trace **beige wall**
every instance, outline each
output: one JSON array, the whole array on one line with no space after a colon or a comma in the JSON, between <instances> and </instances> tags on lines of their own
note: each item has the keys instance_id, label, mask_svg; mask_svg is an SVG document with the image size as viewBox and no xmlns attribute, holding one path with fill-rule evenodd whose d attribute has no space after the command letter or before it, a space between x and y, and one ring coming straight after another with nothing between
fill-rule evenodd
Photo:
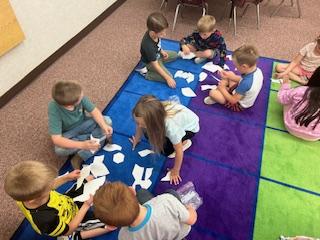
<instances>
[{"instance_id":1,"label":"beige wall","mask_svg":"<svg viewBox=\"0 0 320 240\"><path fill-rule=\"evenodd\" d=\"M22 79L31 71L58 49L64 44L78 33L117 0L28 0L24 1L18 0L9 0L23 31L26 39L19 45L1 57L0 58L0 97L4 94Z\"/></svg>"}]
</instances>

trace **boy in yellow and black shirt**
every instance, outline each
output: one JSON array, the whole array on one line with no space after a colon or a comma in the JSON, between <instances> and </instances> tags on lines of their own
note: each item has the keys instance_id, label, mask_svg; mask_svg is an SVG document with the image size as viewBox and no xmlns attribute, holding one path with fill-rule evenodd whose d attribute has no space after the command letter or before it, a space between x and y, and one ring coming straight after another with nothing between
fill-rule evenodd
<instances>
[{"instance_id":1,"label":"boy in yellow and black shirt","mask_svg":"<svg viewBox=\"0 0 320 240\"><path fill-rule=\"evenodd\" d=\"M59 193L51 189L55 189L68 181L74 180L80 177L80 170L76 170L63 176L56 178L58 172L53 168L48 166L40 162L32 161L23 161L12 168L7 174L4 185L6 193L16 200L19 207L36 232L42 235L46 235L54 237L63 236L68 236L73 235L73 239L82 239L89 238L106 233L113 229L108 228L96 220L89 221L94 227L86 225L81 228L81 224L91 206L93 200L92 196L79 208L72 198L82 193L83 186L75 192L75 186L65 195Z\"/></svg>"}]
</instances>

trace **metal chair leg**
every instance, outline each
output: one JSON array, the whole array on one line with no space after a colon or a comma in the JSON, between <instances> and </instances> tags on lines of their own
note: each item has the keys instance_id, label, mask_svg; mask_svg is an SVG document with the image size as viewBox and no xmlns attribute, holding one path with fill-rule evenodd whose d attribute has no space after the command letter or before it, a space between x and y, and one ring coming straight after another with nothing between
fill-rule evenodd
<instances>
[{"instance_id":1,"label":"metal chair leg","mask_svg":"<svg viewBox=\"0 0 320 240\"><path fill-rule=\"evenodd\" d=\"M249 4L247 4L240 17L242 18L246 13L249 7Z\"/></svg>"},{"instance_id":2,"label":"metal chair leg","mask_svg":"<svg viewBox=\"0 0 320 240\"><path fill-rule=\"evenodd\" d=\"M300 0L296 0L297 5L298 9L298 17L301 18L301 11Z\"/></svg>"},{"instance_id":3,"label":"metal chair leg","mask_svg":"<svg viewBox=\"0 0 320 240\"><path fill-rule=\"evenodd\" d=\"M272 17L279 11L285 0L282 0L275 10L270 16L271 17Z\"/></svg>"},{"instance_id":4,"label":"metal chair leg","mask_svg":"<svg viewBox=\"0 0 320 240\"><path fill-rule=\"evenodd\" d=\"M172 31L174 31L177 19L178 13L179 13L179 9L181 4L178 4L176 8L174 20L173 25Z\"/></svg>"},{"instance_id":5,"label":"metal chair leg","mask_svg":"<svg viewBox=\"0 0 320 240\"><path fill-rule=\"evenodd\" d=\"M235 5L233 11L233 15L234 29L234 36L236 36L236 32L237 22L237 18L236 20L237 16L237 12L236 7Z\"/></svg>"},{"instance_id":6,"label":"metal chair leg","mask_svg":"<svg viewBox=\"0 0 320 240\"><path fill-rule=\"evenodd\" d=\"M256 7L257 21L257 29L261 28L260 27L260 4L257 4Z\"/></svg>"},{"instance_id":7,"label":"metal chair leg","mask_svg":"<svg viewBox=\"0 0 320 240\"><path fill-rule=\"evenodd\" d=\"M160 11L165 3L165 9L167 5L167 1L169 0L163 0L160 6Z\"/></svg>"},{"instance_id":8,"label":"metal chair leg","mask_svg":"<svg viewBox=\"0 0 320 240\"><path fill-rule=\"evenodd\" d=\"M205 16L206 14L206 8L204 6L202 9L202 16Z\"/></svg>"}]
</instances>

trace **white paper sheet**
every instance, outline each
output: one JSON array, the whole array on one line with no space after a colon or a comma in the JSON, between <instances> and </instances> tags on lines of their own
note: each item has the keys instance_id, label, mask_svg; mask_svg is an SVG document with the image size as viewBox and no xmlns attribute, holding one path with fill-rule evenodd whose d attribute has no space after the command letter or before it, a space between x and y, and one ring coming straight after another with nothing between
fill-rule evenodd
<instances>
[{"instance_id":1,"label":"white paper sheet","mask_svg":"<svg viewBox=\"0 0 320 240\"><path fill-rule=\"evenodd\" d=\"M185 73L181 70L179 70L175 73L174 78L180 77L181 78L183 73Z\"/></svg>"},{"instance_id":2,"label":"white paper sheet","mask_svg":"<svg viewBox=\"0 0 320 240\"><path fill-rule=\"evenodd\" d=\"M83 194L77 197L73 198L74 202L75 201L83 202L89 199L91 193L93 196L95 193L99 188L101 186L105 183L106 177L104 176L102 177L101 177L94 179L90 181L84 185L84 189Z\"/></svg>"},{"instance_id":3,"label":"white paper sheet","mask_svg":"<svg viewBox=\"0 0 320 240\"><path fill-rule=\"evenodd\" d=\"M193 76L195 75L189 72L188 74L188 78L187 76L186 80L189 84L190 83L193 81L194 81L195 77Z\"/></svg>"},{"instance_id":4,"label":"white paper sheet","mask_svg":"<svg viewBox=\"0 0 320 240\"><path fill-rule=\"evenodd\" d=\"M167 176L165 176L159 181L170 181L171 173L169 170L166 175Z\"/></svg>"},{"instance_id":5,"label":"white paper sheet","mask_svg":"<svg viewBox=\"0 0 320 240\"><path fill-rule=\"evenodd\" d=\"M224 63L224 67L222 67L226 70L230 70L229 66L225 64Z\"/></svg>"},{"instance_id":6,"label":"white paper sheet","mask_svg":"<svg viewBox=\"0 0 320 240\"><path fill-rule=\"evenodd\" d=\"M203 91L211 89L216 89L217 87L217 85L201 85L201 90Z\"/></svg>"},{"instance_id":7,"label":"white paper sheet","mask_svg":"<svg viewBox=\"0 0 320 240\"><path fill-rule=\"evenodd\" d=\"M100 139L96 138L91 135L90 136L90 140L94 141L95 143L100 144ZM93 154L97 151L92 150L89 151Z\"/></svg>"},{"instance_id":8,"label":"white paper sheet","mask_svg":"<svg viewBox=\"0 0 320 240\"><path fill-rule=\"evenodd\" d=\"M154 151L147 149L143 150L142 150L137 153L142 157L144 157L150 154L153 154L154 152Z\"/></svg>"},{"instance_id":9,"label":"white paper sheet","mask_svg":"<svg viewBox=\"0 0 320 240\"><path fill-rule=\"evenodd\" d=\"M195 54L192 52L190 52L190 53L186 55L181 51L179 51L179 56L181 56L181 58L186 59L190 59L195 58Z\"/></svg>"},{"instance_id":10,"label":"white paper sheet","mask_svg":"<svg viewBox=\"0 0 320 240\"><path fill-rule=\"evenodd\" d=\"M85 178L89 176L90 174L90 165L83 165L83 166L80 172L80 176L77 180L77 185L76 189L78 189L82 184Z\"/></svg>"},{"instance_id":11,"label":"white paper sheet","mask_svg":"<svg viewBox=\"0 0 320 240\"><path fill-rule=\"evenodd\" d=\"M98 156L94 156L94 158L93 162L98 162L103 163L104 159L104 155L100 155Z\"/></svg>"},{"instance_id":12,"label":"white paper sheet","mask_svg":"<svg viewBox=\"0 0 320 240\"><path fill-rule=\"evenodd\" d=\"M123 162L125 157L124 154L123 154L119 152L119 153L114 154L113 159L114 162L118 164Z\"/></svg>"},{"instance_id":13,"label":"white paper sheet","mask_svg":"<svg viewBox=\"0 0 320 240\"><path fill-rule=\"evenodd\" d=\"M196 97L197 96L191 88L187 87L181 89L183 95L187 97Z\"/></svg>"},{"instance_id":14,"label":"white paper sheet","mask_svg":"<svg viewBox=\"0 0 320 240\"><path fill-rule=\"evenodd\" d=\"M145 168L138 166L140 165L135 164L134 168L133 169L132 174L135 179L134 183L132 185L133 189L134 188L138 185L140 185L142 188L147 189L152 185L152 181L150 179L151 176L153 171L153 168L146 168L146 171L144 180L142 179L144 171Z\"/></svg>"},{"instance_id":15,"label":"white paper sheet","mask_svg":"<svg viewBox=\"0 0 320 240\"><path fill-rule=\"evenodd\" d=\"M282 83L282 79L275 79L271 78L271 81L274 83L278 83L278 84Z\"/></svg>"},{"instance_id":16,"label":"white paper sheet","mask_svg":"<svg viewBox=\"0 0 320 240\"><path fill-rule=\"evenodd\" d=\"M94 177L98 178L97 177L108 175L110 173L107 167L101 162L93 162L90 166L90 170L94 176Z\"/></svg>"},{"instance_id":17,"label":"white paper sheet","mask_svg":"<svg viewBox=\"0 0 320 240\"><path fill-rule=\"evenodd\" d=\"M218 65L213 64L212 62L210 62L206 63L206 64L202 66L202 68L207 70L213 73L217 72L218 71L222 71L223 69Z\"/></svg>"},{"instance_id":18,"label":"white paper sheet","mask_svg":"<svg viewBox=\"0 0 320 240\"><path fill-rule=\"evenodd\" d=\"M205 80L207 78L208 74L204 72L201 72L199 75L199 81L201 82Z\"/></svg>"},{"instance_id":19,"label":"white paper sheet","mask_svg":"<svg viewBox=\"0 0 320 240\"><path fill-rule=\"evenodd\" d=\"M123 150L121 149L123 148L119 145L115 144L108 144L102 149L109 152L116 151L118 150L119 151Z\"/></svg>"}]
</instances>

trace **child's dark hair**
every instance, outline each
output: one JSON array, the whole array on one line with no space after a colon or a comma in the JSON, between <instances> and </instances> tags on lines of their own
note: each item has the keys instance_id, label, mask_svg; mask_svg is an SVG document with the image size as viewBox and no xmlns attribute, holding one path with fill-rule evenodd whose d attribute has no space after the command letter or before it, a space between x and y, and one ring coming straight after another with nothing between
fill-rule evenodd
<instances>
[{"instance_id":1,"label":"child's dark hair","mask_svg":"<svg viewBox=\"0 0 320 240\"><path fill-rule=\"evenodd\" d=\"M78 102L81 95L82 90L81 86L77 83L72 81L59 81L53 86L52 91L52 98L60 105L66 106L67 105L73 105L77 103Z\"/></svg>"},{"instance_id":2,"label":"child's dark hair","mask_svg":"<svg viewBox=\"0 0 320 240\"><path fill-rule=\"evenodd\" d=\"M162 31L167 28L168 28L169 25L167 20L162 13L158 12L154 12L149 15L147 19L147 27L149 31L153 31L156 33L158 33Z\"/></svg>"},{"instance_id":3,"label":"child's dark hair","mask_svg":"<svg viewBox=\"0 0 320 240\"><path fill-rule=\"evenodd\" d=\"M295 115L295 121L298 125L307 127L310 123L317 119L316 123L314 124L313 129L319 124L320 120L320 67L318 67L315 72L314 72L307 85L309 87L306 91L301 101L297 104L293 110L293 111L297 111L300 106L304 103L306 102L307 103L305 107Z\"/></svg>"}]
</instances>

